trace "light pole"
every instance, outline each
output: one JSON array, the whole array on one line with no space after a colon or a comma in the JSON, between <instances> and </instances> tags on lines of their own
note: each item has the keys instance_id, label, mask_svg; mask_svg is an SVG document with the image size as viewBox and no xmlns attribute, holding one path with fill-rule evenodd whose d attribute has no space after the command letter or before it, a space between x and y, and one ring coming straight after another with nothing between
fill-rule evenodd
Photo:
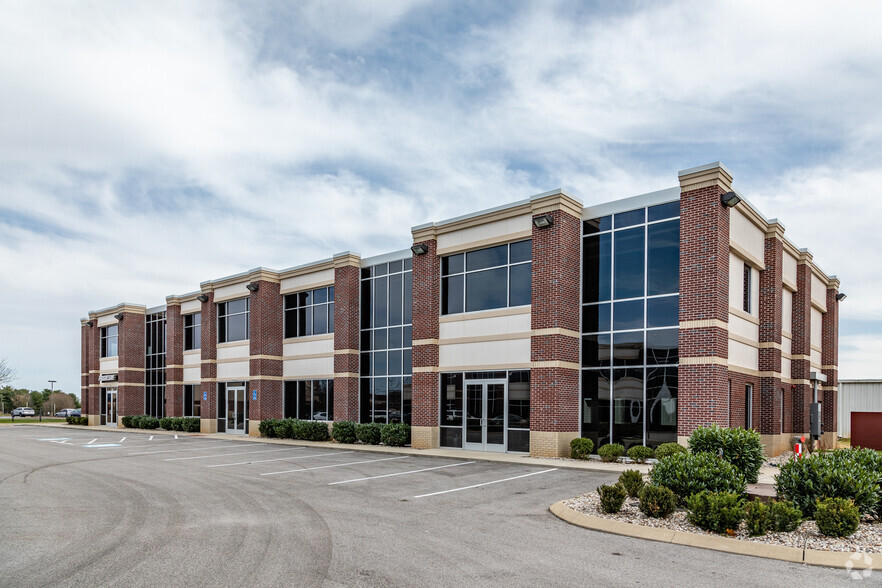
<instances>
[{"instance_id":1,"label":"light pole","mask_svg":"<svg viewBox=\"0 0 882 588\"><path fill-rule=\"evenodd\" d=\"M50 398L54 392L54 383L56 383L56 380L47 380L50 384ZM53 400L52 410L52 414L54 417L55 411L55 407L54 402Z\"/></svg>"}]
</instances>

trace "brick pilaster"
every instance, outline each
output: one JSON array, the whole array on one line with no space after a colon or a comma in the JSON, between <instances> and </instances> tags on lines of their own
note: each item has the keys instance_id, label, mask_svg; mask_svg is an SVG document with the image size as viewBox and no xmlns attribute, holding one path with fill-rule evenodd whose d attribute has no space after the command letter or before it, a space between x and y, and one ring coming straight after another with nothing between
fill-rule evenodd
<instances>
[{"instance_id":1,"label":"brick pilaster","mask_svg":"<svg viewBox=\"0 0 882 588\"><path fill-rule=\"evenodd\" d=\"M721 195L731 190L732 177L722 165L718 164L680 172L680 272L679 345L678 438L688 437L696 427L715 423L722 426L728 426L728 311L729 209L720 202Z\"/></svg>"},{"instance_id":2,"label":"brick pilaster","mask_svg":"<svg viewBox=\"0 0 882 588\"><path fill-rule=\"evenodd\" d=\"M183 322L180 303L175 301L167 301L166 316L166 414L172 417L184 416L183 395Z\"/></svg>"},{"instance_id":3,"label":"brick pilaster","mask_svg":"<svg viewBox=\"0 0 882 588\"><path fill-rule=\"evenodd\" d=\"M89 329L88 342L88 358L89 364L88 387L88 407L89 411L87 414L96 416L95 423L100 422L96 415L101 415L99 381L100 359L100 329L97 324L97 317L89 317L94 326Z\"/></svg>"},{"instance_id":4,"label":"brick pilaster","mask_svg":"<svg viewBox=\"0 0 882 588\"><path fill-rule=\"evenodd\" d=\"M346 252L334 256L335 273L334 294L335 303L334 312L334 421L344 420L359 422L359 345L360 323L360 277L359 256Z\"/></svg>"},{"instance_id":5,"label":"brick pilaster","mask_svg":"<svg viewBox=\"0 0 882 588\"><path fill-rule=\"evenodd\" d=\"M412 426L416 427L435 428L439 427L439 383L438 378L439 348L438 344L440 307L440 259L437 254L437 243L435 238L421 240L415 240L415 244L424 244L428 249L427 253L413 256L413 340L412 363L413 367ZM414 447L425 448L418 437L414 436Z\"/></svg>"},{"instance_id":6,"label":"brick pilaster","mask_svg":"<svg viewBox=\"0 0 882 588\"><path fill-rule=\"evenodd\" d=\"M89 385L90 359L90 340L92 329L94 329L94 321L91 327L86 324L89 320L83 320L81 323L81 381L80 395L81 403L81 414L85 416L89 413L90 406L89 403Z\"/></svg>"},{"instance_id":7,"label":"brick pilaster","mask_svg":"<svg viewBox=\"0 0 882 588\"><path fill-rule=\"evenodd\" d=\"M134 312L122 310L123 319L119 321L118 358L119 371L118 380L118 416L145 414L145 363L146 343L145 339L146 317L143 312Z\"/></svg>"},{"instance_id":8,"label":"brick pilaster","mask_svg":"<svg viewBox=\"0 0 882 588\"><path fill-rule=\"evenodd\" d=\"M827 379L823 387L822 410L822 418L825 433L830 434L836 431L838 424L838 337L839 315L839 301L835 298L839 293L838 279L826 292L826 312L823 316L822 329L822 360L823 372Z\"/></svg>"},{"instance_id":9,"label":"brick pilaster","mask_svg":"<svg viewBox=\"0 0 882 588\"><path fill-rule=\"evenodd\" d=\"M217 431L217 386L216 382L217 374L217 307L214 301L213 292L202 292L208 299L202 303L201 316L201 385L198 391L200 395L207 393L206 399L202 401L201 411L202 431L209 433Z\"/></svg>"},{"instance_id":10,"label":"brick pilaster","mask_svg":"<svg viewBox=\"0 0 882 588\"><path fill-rule=\"evenodd\" d=\"M765 269L760 272L759 324L759 369L761 373L760 384L761 391L757 399L760 403L760 419L757 423L760 433L768 435L781 433L782 429L781 417L783 397L777 392L781 389L782 321L783 271L783 227L778 224L772 224L764 242L764 257Z\"/></svg>"},{"instance_id":11,"label":"brick pilaster","mask_svg":"<svg viewBox=\"0 0 882 588\"><path fill-rule=\"evenodd\" d=\"M248 413L251 421L279 418L283 417L282 370L283 342L283 306L279 282L261 279L253 282L258 286L257 291L251 292L250 301L249 333L250 349L250 370L249 389L245 391L249 399ZM257 390L257 402L251 401L253 390Z\"/></svg>"},{"instance_id":12,"label":"brick pilaster","mask_svg":"<svg viewBox=\"0 0 882 588\"><path fill-rule=\"evenodd\" d=\"M793 432L798 435L809 432L809 406L812 400L812 389L809 379L811 368L810 362L811 352L811 268L809 263L811 255L803 251L797 267L797 289L793 296L791 378L796 381L793 385L792 402Z\"/></svg>"}]
</instances>

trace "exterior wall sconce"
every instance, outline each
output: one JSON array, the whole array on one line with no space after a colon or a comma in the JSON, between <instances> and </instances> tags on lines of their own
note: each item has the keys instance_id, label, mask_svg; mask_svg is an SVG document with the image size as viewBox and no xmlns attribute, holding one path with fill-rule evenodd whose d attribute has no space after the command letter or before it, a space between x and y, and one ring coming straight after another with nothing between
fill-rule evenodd
<instances>
[{"instance_id":1,"label":"exterior wall sconce","mask_svg":"<svg viewBox=\"0 0 882 588\"><path fill-rule=\"evenodd\" d=\"M422 255L428 253L429 250L427 245L423 243L412 245L411 249L414 255Z\"/></svg>"},{"instance_id":2,"label":"exterior wall sconce","mask_svg":"<svg viewBox=\"0 0 882 588\"><path fill-rule=\"evenodd\" d=\"M730 191L721 195L721 203L726 206L731 208L735 206L742 201L741 197L737 195L734 191Z\"/></svg>"},{"instance_id":3,"label":"exterior wall sconce","mask_svg":"<svg viewBox=\"0 0 882 588\"><path fill-rule=\"evenodd\" d=\"M839 303L840 302L845 299L846 299L847 295L845 293L841 292L836 295L836 299Z\"/></svg>"},{"instance_id":4,"label":"exterior wall sconce","mask_svg":"<svg viewBox=\"0 0 882 588\"><path fill-rule=\"evenodd\" d=\"M201 302L207 302L209 298L206 294L201 294L196 298Z\"/></svg>"},{"instance_id":5,"label":"exterior wall sconce","mask_svg":"<svg viewBox=\"0 0 882 588\"><path fill-rule=\"evenodd\" d=\"M115 314L114 317L117 321L122 321L124 317L124 314L122 313L117 313L119 314Z\"/></svg>"},{"instance_id":6,"label":"exterior wall sconce","mask_svg":"<svg viewBox=\"0 0 882 588\"><path fill-rule=\"evenodd\" d=\"M534 226L538 228L545 228L553 225L553 217L549 214L545 214L543 215L537 216L532 219Z\"/></svg>"},{"instance_id":7,"label":"exterior wall sconce","mask_svg":"<svg viewBox=\"0 0 882 588\"><path fill-rule=\"evenodd\" d=\"M93 321L88 321L84 323L84 327L85 326L90 328L93 327Z\"/></svg>"},{"instance_id":8,"label":"exterior wall sconce","mask_svg":"<svg viewBox=\"0 0 882 588\"><path fill-rule=\"evenodd\" d=\"M259 290L259 283L255 282L251 282L251 283L246 284L246 289L250 291L251 292L255 292Z\"/></svg>"}]
</instances>

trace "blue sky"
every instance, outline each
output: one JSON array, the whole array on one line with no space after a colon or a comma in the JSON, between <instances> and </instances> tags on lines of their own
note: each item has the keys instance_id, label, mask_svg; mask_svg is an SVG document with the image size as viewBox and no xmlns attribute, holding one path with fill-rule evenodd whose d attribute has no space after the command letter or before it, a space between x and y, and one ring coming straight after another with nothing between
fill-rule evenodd
<instances>
[{"instance_id":1,"label":"blue sky","mask_svg":"<svg viewBox=\"0 0 882 588\"><path fill-rule=\"evenodd\" d=\"M797 247L810 247L819 266L842 279L840 377L882 377L882 309L878 186L882 184L882 91L881 5L873 2L461 2L324 0L289 2L40 2L6 3L0 8L0 301L0 355L19 371L16 386L42 389L53 378L63 390L79 392L79 316L121 301L160 306L168 294L195 291L200 282L260 266L282 269L351 249L366 256L408 247L411 227L563 187L587 205L677 185L676 171L720 159L733 171L735 186L769 218L780 218Z\"/></svg>"}]
</instances>

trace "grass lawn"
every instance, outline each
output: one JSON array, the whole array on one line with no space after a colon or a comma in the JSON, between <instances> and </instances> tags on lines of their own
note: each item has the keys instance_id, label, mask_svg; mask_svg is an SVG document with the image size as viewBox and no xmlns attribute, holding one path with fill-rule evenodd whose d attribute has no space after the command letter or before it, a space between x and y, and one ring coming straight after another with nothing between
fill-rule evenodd
<instances>
[{"instance_id":1,"label":"grass lawn","mask_svg":"<svg viewBox=\"0 0 882 588\"><path fill-rule=\"evenodd\" d=\"M39 423L40 421L39 417L16 417L14 423ZM66 418L56 417L49 417L43 416L42 422L58 422L62 423L66 422ZM12 424L12 418L8 416L0 416L0 424Z\"/></svg>"}]
</instances>

